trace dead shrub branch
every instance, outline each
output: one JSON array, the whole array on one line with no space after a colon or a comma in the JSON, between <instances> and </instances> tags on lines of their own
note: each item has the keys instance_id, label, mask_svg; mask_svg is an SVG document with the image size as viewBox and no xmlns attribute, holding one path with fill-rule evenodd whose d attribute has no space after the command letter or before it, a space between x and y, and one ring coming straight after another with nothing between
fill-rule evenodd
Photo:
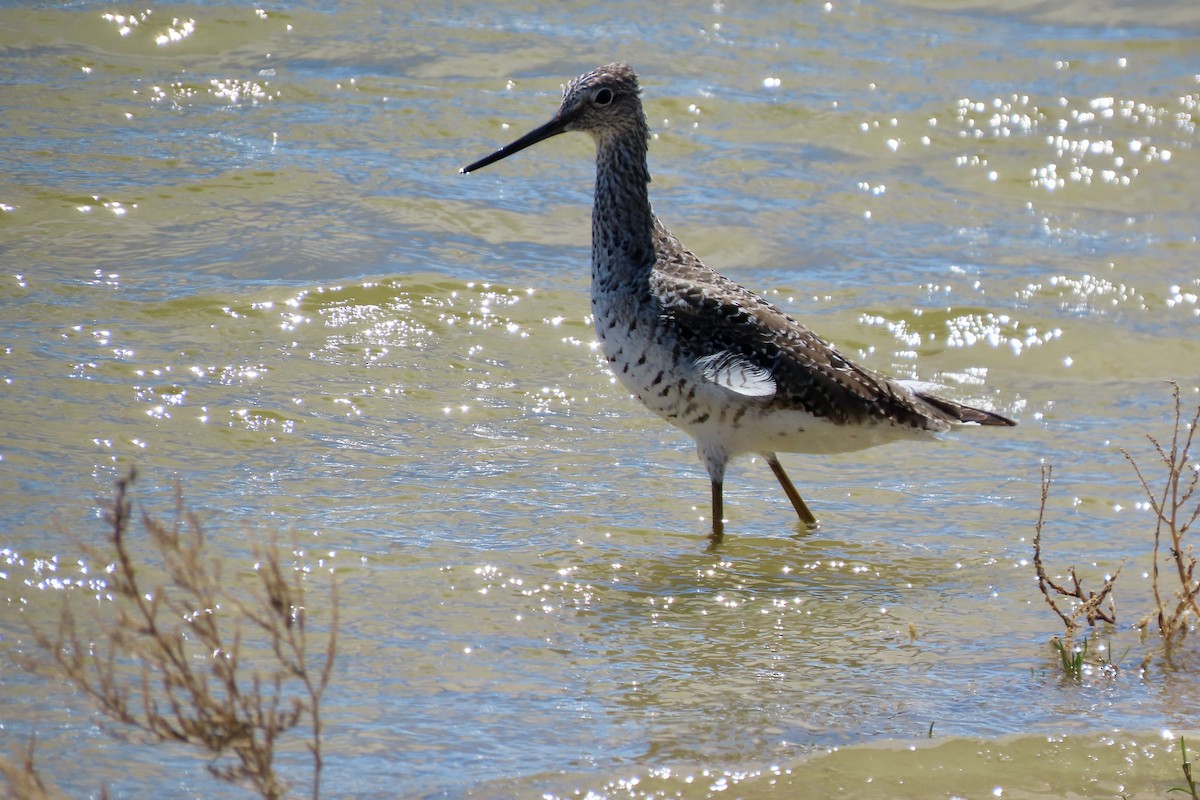
<instances>
[{"instance_id":1,"label":"dead shrub branch","mask_svg":"<svg viewBox=\"0 0 1200 800\"><path fill-rule=\"evenodd\" d=\"M1152 617L1157 621L1159 632L1168 644L1183 638L1188 629L1188 618L1190 614L1200 615L1200 581L1196 575L1197 560L1190 544L1185 544L1184 538L1190 527L1200 515L1200 498L1192 505L1200 475L1200 465L1191 462L1190 449L1200 416L1200 404L1188 422L1183 418L1180 387L1173 381L1174 423L1169 446L1165 447L1152 435L1146 434L1168 474L1159 492L1152 488L1138 463L1128 451L1121 449L1122 453L1134 468L1151 509L1156 515L1154 538L1152 574L1156 610L1142 622L1144 628ZM1160 583L1160 562L1164 538L1168 540L1168 560L1174 565L1179 587L1173 597L1165 598Z\"/></svg>"},{"instance_id":2,"label":"dead shrub branch","mask_svg":"<svg viewBox=\"0 0 1200 800\"><path fill-rule=\"evenodd\" d=\"M1085 619L1088 625L1093 627L1100 621L1116 625L1116 608L1112 594L1115 583L1124 565L1124 560L1112 575L1106 576L1099 592L1085 591L1073 565L1068 570L1071 586L1067 587L1056 582L1047 575L1042 556L1042 535L1045 511L1052 479L1052 467L1048 465L1042 467L1041 501L1033 540L1035 569L1040 590L1047 603L1063 621L1068 642L1073 639L1080 626L1080 620ZM1067 606L1067 611L1060 606L1060 602Z\"/></svg>"},{"instance_id":3,"label":"dead shrub branch","mask_svg":"<svg viewBox=\"0 0 1200 800\"><path fill-rule=\"evenodd\" d=\"M276 752L282 737L307 724L306 746L312 759L311 797L318 798L323 764L320 701L331 680L337 645L338 611L336 584L330 579L329 610L321 650L313 654L303 570L283 563L288 552L273 539L254 547L256 562L252 579L224 581L219 561L208 554L206 536L197 518L185 510L177 487L174 519L168 523L141 513L140 526L148 541L132 543L133 507L129 492L135 476L133 470L117 482L115 497L104 514L108 530L104 545L79 543L90 561L107 566L100 621L88 625L78 619L68 597L53 632L31 625L32 635L66 678L93 701L112 723L141 731L154 740L180 742L200 748L213 758L207 769L222 781L249 786L269 800L285 797L289 786L276 769ZM149 577L161 569L161 581ZM143 558L151 552L158 564Z\"/></svg>"},{"instance_id":4,"label":"dead shrub branch","mask_svg":"<svg viewBox=\"0 0 1200 800\"><path fill-rule=\"evenodd\" d=\"M1146 504L1155 514L1151 572L1154 609L1136 625L1144 630L1155 620L1167 656L1173 646L1181 642L1200 616L1200 578L1197 573L1197 559L1186 535L1200 516L1200 465L1191 458L1191 449L1200 419L1200 403L1189 417L1185 415L1180 387L1172 380L1173 426L1169 441L1165 444L1150 433L1147 437L1165 473L1156 487L1140 462L1126 449L1120 451L1133 468L1146 499ZM1043 562L1042 537L1053 468L1043 466L1041 499L1033 543L1035 569L1041 594L1063 623L1068 646L1085 619L1089 627L1101 622L1116 623L1113 587L1125 562L1110 576L1106 577L1098 593L1084 590L1073 566L1068 571L1069 582L1057 583L1047 575ZM1056 646L1063 656L1065 668L1068 649L1060 643ZM1143 671L1152 657L1148 654L1142 663Z\"/></svg>"}]
</instances>

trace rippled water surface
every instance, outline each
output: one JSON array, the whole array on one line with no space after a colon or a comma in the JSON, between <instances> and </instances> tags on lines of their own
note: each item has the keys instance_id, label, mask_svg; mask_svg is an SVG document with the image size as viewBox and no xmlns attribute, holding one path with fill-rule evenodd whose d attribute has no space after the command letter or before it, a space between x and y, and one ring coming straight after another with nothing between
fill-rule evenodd
<instances>
[{"instance_id":1,"label":"rippled water surface","mask_svg":"<svg viewBox=\"0 0 1200 800\"><path fill-rule=\"evenodd\" d=\"M15 666L32 645L23 618L50 622L80 571L78 541L102 536L97 500L134 464L138 507L169 516L176 480L231 574L249 567L252 539L294 535L306 566L339 573L342 641L327 707L326 797L1160 797L1179 782L1178 734L1200 735L1196 643L1169 662L1133 626L1148 609L1153 522L1121 447L1155 470L1146 434L1169 436L1171 378L1194 409L1200 373L1197 114L1200 101L1200 11L1194 2L709 3L113 5L85 1L0 8L0 553L0 747L13 754L35 733L42 772L71 796L234 797L191 751L105 735L88 701L51 677ZM834 458L783 457L823 526L803 535L762 461L737 462L726 481L727 540L706 550L708 483L688 439L652 417L614 383L593 343L588 300L591 143L563 136L466 178L456 170L550 117L567 78L618 58L639 68L651 128L652 198L662 219L695 252L877 369L946 385L945 394L1019 418L1015 430L976 430ZM1044 537L1055 574L1075 563L1090 587L1122 560L1116 628L1092 641L1091 662L1117 662L1068 681L1047 641L1062 628L1036 589L1031 542L1045 463L1055 467ZM296 741L280 757L303 791L306 755Z\"/></svg>"}]
</instances>

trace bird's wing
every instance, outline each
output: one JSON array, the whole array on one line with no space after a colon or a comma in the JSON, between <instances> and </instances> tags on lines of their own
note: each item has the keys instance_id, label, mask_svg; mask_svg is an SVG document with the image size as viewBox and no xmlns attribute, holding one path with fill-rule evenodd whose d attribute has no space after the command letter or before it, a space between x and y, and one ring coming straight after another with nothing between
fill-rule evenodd
<instances>
[{"instance_id":1,"label":"bird's wing","mask_svg":"<svg viewBox=\"0 0 1200 800\"><path fill-rule=\"evenodd\" d=\"M776 394L777 386L769 371L734 351L724 350L696 358L695 363L705 379L747 397L770 397Z\"/></svg>"},{"instance_id":2,"label":"bird's wing","mask_svg":"<svg viewBox=\"0 0 1200 800\"><path fill-rule=\"evenodd\" d=\"M669 264L660 264L651 276L651 290L660 304L662 314L674 321L682 346L691 353L702 377L740 394L760 398L765 404L785 408L798 408L838 423L861 422L873 419L924 429L944 429L949 419L940 408L923 403L899 383L850 361L823 339L767 301L704 266L686 251Z\"/></svg>"}]
</instances>

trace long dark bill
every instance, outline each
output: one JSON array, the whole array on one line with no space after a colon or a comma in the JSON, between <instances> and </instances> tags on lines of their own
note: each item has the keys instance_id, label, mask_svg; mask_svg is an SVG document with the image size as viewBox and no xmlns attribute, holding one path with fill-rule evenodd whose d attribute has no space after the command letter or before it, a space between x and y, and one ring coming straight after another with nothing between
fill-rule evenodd
<instances>
[{"instance_id":1,"label":"long dark bill","mask_svg":"<svg viewBox=\"0 0 1200 800\"><path fill-rule=\"evenodd\" d=\"M544 140L566 131L566 123L557 116L545 124L483 158L467 166L460 169L460 174L466 174L482 168Z\"/></svg>"}]
</instances>

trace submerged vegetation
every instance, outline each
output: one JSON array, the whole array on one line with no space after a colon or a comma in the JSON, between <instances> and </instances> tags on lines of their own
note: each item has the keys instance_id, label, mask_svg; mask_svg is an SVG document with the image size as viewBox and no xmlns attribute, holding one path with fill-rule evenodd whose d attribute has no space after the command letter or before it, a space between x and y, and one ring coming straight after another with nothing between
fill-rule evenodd
<instances>
[{"instance_id":1,"label":"submerged vegetation","mask_svg":"<svg viewBox=\"0 0 1200 800\"><path fill-rule=\"evenodd\" d=\"M325 628L315 636L306 599L306 571L287 562L290 552L273 540L253 544L253 576L224 577L219 562L210 554L201 522L185 509L177 487L174 519L166 522L143 512L138 519L145 538L135 537L131 472L117 482L115 495L104 514L108 532L102 545L78 542L93 570L105 576L94 584L99 593L99 613L70 596L65 598L56 628L48 630L30 622L31 634L60 676L93 701L115 735L136 731L152 742L177 742L195 747L211 759L207 769L221 781L251 788L268 800L286 797L290 787L276 763L277 748L284 736L301 729L312 765L311 798L319 798L323 763L321 699L331 679L337 647L338 611L336 584L330 579ZM15 797L32 800L60 796L37 773L32 742L20 763L5 763L0 769ZM39 671L45 664L27 657L26 668Z\"/></svg>"}]
</instances>

